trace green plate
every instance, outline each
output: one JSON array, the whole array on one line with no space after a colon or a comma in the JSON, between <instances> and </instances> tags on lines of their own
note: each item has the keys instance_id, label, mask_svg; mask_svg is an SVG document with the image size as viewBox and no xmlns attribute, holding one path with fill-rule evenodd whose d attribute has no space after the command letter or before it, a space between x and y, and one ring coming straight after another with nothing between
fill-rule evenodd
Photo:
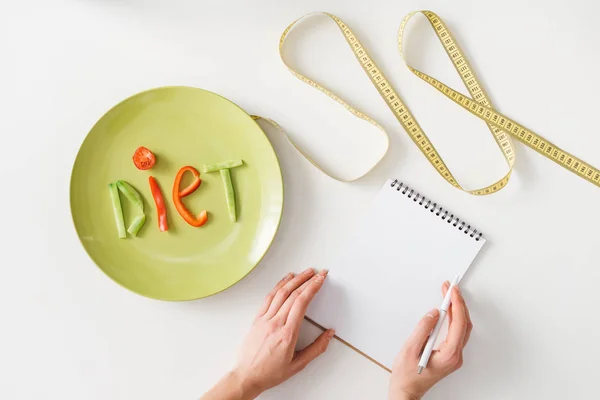
<instances>
[{"instance_id":1,"label":"green plate","mask_svg":"<svg viewBox=\"0 0 600 400\"><path fill-rule=\"evenodd\" d=\"M188 87L164 87L142 92L125 100L106 113L93 127L82 144L73 167L70 190L71 212L79 238L93 261L113 280L136 293L156 299L176 301L197 299L217 293L237 283L257 265L272 243L280 222L283 205L283 185L280 167L274 150L261 128L246 112L225 98L204 90ZM202 164L219 162L230 159L242 159L245 165L231 170L237 201L238 222L232 224L227 213L224 189L219 172L201 174L202 183L199 189L183 201L195 215L206 208L210 218L204 226L195 228L187 224L174 209L171 192L176 173L183 166L190 165L201 171ZM120 179L127 181L141 193L144 199L147 221L137 237L118 238L107 185ZM155 206L147 179L152 175L157 179L166 202L169 227L167 232L159 232ZM141 145L156 153L157 161L154 167L146 172L136 169L132 161L133 152ZM121 194L126 226L132 221L136 211Z\"/></svg>"}]
</instances>

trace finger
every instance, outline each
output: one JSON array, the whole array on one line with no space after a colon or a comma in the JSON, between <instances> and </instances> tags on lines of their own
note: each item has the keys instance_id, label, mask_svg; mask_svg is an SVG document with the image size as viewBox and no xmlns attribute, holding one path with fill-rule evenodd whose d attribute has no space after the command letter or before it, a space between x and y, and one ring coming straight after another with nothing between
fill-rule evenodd
<instances>
[{"instance_id":1,"label":"finger","mask_svg":"<svg viewBox=\"0 0 600 400\"><path fill-rule=\"evenodd\" d=\"M410 337L406 341L403 349L410 358L418 359L423 348L425 346L429 336L436 324L439 318L439 309L432 309L420 320Z\"/></svg>"},{"instance_id":2,"label":"finger","mask_svg":"<svg viewBox=\"0 0 600 400\"><path fill-rule=\"evenodd\" d=\"M258 312L257 317L261 317L265 314L272 302L278 290L287 282L294 277L294 273L288 273L283 279L279 281L271 291L267 294L261 307Z\"/></svg>"},{"instance_id":3,"label":"finger","mask_svg":"<svg viewBox=\"0 0 600 400\"><path fill-rule=\"evenodd\" d=\"M265 315L267 318L271 318L276 315L279 310L285 301L289 296L295 290L314 275L314 270L310 268L304 271L293 278L284 284L276 293Z\"/></svg>"},{"instance_id":4,"label":"finger","mask_svg":"<svg viewBox=\"0 0 600 400\"><path fill-rule=\"evenodd\" d=\"M295 301L304 290L312 283L312 279L309 279L300 286L300 287L293 291L291 295L287 298L282 306L277 313L276 317L281 318L285 322L292 307Z\"/></svg>"},{"instance_id":5,"label":"finger","mask_svg":"<svg viewBox=\"0 0 600 400\"><path fill-rule=\"evenodd\" d=\"M286 323L287 328L293 333L294 337L296 337L299 331L301 323L307 310L308 306L318 291L319 291L323 284L327 275L328 270L321 270L318 274L311 279L310 283L294 302L290 310Z\"/></svg>"},{"instance_id":6,"label":"finger","mask_svg":"<svg viewBox=\"0 0 600 400\"><path fill-rule=\"evenodd\" d=\"M450 282L449 281L445 281L442 286L442 294L444 299L450 286ZM447 312L448 323L450 324L452 321L452 310L450 307Z\"/></svg>"},{"instance_id":7,"label":"finger","mask_svg":"<svg viewBox=\"0 0 600 400\"><path fill-rule=\"evenodd\" d=\"M446 339L446 345L443 349L447 349L452 353L460 353L463 347L468 324L465 309L464 301L457 287L455 287L452 292L451 296L453 317L452 323L449 325L447 338Z\"/></svg>"},{"instance_id":8,"label":"finger","mask_svg":"<svg viewBox=\"0 0 600 400\"><path fill-rule=\"evenodd\" d=\"M465 305L465 310L467 322L467 330L464 341L463 345L463 349L465 347L470 337L472 329L473 329L473 324L471 319L469 310L466 304L466 302L464 302L464 297L462 297L462 291L461 293L459 289L459 292L463 301Z\"/></svg>"},{"instance_id":9,"label":"finger","mask_svg":"<svg viewBox=\"0 0 600 400\"><path fill-rule=\"evenodd\" d=\"M302 350L297 352L291 364L293 374L297 373L306 367L308 364L326 351L331 340L335 334L334 329L329 329L321 334L314 342Z\"/></svg>"}]
</instances>

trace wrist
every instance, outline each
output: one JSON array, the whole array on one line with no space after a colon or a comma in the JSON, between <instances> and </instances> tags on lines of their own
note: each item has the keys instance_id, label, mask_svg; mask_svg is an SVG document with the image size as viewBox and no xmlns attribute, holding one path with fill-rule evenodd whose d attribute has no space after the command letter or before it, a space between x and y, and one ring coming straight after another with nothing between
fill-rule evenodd
<instances>
[{"instance_id":1,"label":"wrist","mask_svg":"<svg viewBox=\"0 0 600 400\"><path fill-rule=\"evenodd\" d=\"M229 387L236 388L234 392L238 393L238 397L236 397L236 400L252 400L259 396L263 391L259 386L252 381L248 375L236 369L234 369L226 375L225 379Z\"/></svg>"},{"instance_id":2,"label":"wrist","mask_svg":"<svg viewBox=\"0 0 600 400\"><path fill-rule=\"evenodd\" d=\"M404 396L400 398L403 400L421 400L421 397L404 392L401 396Z\"/></svg>"},{"instance_id":3,"label":"wrist","mask_svg":"<svg viewBox=\"0 0 600 400\"><path fill-rule=\"evenodd\" d=\"M390 400L421 400L421 397L404 392L400 392L392 396L390 396Z\"/></svg>"},{"instance_id":4,"label":"wrist","mask_svg":"<svg viewBox=\"0 0 600 400\"><path fill-rule=\"evenodd\" d=\"M202 396L200 400L252 400L259 396L262 391L258 389L255 385L252 385L248 379L242 374L235 370L225 375L213 388Z\"/></svg>"},{"instance_id":5,"label":"wrist","mask_svg":"<svg viewBox=\"0 0 600 400\"><path fill-rule=\"evenodd\" d=\"M404 390L396 388L397 389L389 388L391 389L389 395L389 400L421 400L422 396L419 396L415 394L413 394Z\"/></svg>"}]
</instances>

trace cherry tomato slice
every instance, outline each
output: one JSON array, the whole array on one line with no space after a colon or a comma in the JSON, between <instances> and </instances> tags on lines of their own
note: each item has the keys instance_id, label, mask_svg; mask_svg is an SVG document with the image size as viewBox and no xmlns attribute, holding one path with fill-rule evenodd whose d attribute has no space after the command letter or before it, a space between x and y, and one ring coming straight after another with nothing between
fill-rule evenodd
<instances>
[{"instance_id":1,"label":"cherry tomato slice","mask_svg":"<svg viewBox=\"0 0 600 400\"><path fill-rule=\"evenodd\" d=\"M145 147L141 146L134 152L133 159L134 165L140 170L146 170L150 169L154 165L156 161L156 157L150 150Z\"/></svg>"}]
</instances>

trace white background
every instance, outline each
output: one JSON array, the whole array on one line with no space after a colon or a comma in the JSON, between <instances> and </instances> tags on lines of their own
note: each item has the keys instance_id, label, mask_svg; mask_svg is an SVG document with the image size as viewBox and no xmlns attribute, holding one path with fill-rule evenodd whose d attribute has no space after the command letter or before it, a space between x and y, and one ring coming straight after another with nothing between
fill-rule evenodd
<instances>
[{"instance_id":1,"label":"white background","mask_svg":"<svg viewBox=\"0 0 600 400\"><path fill-rule=\"evenodd\" d=\"M408 72L396 51L396 30L403 16L411 10L429 8L444 18L469 57L498 109L594 165L600 166L597 99L600 82L598 4L591 1L354 1L331 0L267 1L38 0L0 3L0 207L2 211L0 297L0 398L13 399L196 399L234 363L237 349L263 296L288 271L299 271L307 266L324 267L339 245L336 233L349 229L387 177L400 177L478 226L490 240L463 284L475 326L462 370L443 381L427 397L431 399L554 399L595 397L600 349L596 340L600 323L597 307L600 190L517 143L517 170L505 191L486 197L475 197L459 192L441 179L406 135L359 67L333 24L319 17L305 22L291 39L286 53L291 63L328 86L379 121L391 135L391 148L383 163L358 183L342 184L326 178L298 155L277 133L268 131L280 158L285 181L285 211L279 233L265 260L242 282L217 296L189 303L165 303L136 296L111 282L89 259L77 239L69 211L69 178L75 155L88 130L105 111L124 98L148 88L167 85L195 85L222 94L251 112L277 119L312 154L343 171L363 165L378 151L375 130L288 73L276 53L279 35L292 20L308 12L323 10L337 14L353 29L419 119L456 176L470 188L490 183L506 171L500 154L486 128ZM262 397L266 399L385 399L389 374L335 341L329 351L300 375ZM428 25L421 19L410 26L406 43L409 59L416 66L463 90ZM310 341L318 332L306 326L302 341Z\"/></svg>"}]
</instances>

